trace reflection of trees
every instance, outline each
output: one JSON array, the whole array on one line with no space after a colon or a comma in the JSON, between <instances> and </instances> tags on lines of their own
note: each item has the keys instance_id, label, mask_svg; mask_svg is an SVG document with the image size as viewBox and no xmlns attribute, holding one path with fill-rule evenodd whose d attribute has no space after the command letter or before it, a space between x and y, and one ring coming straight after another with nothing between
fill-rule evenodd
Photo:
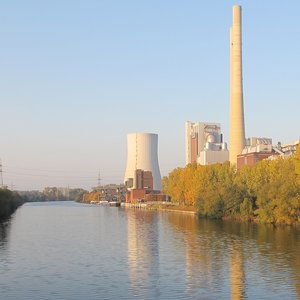
<instances>
[{"instance_id":1,"label":"reflection of trees","mask_svg":"<svg viewBox=\"0 0 300 300\"><path fill-rule=\"evenodd\" d=\"M154 294L157 286L156 281L158 279L159 265L159 240L157 213L130 209L127 211L128 221L128 254L129 276L132 288L135 295L140 295L146 290L151 290Z\"/></svg>"},{"instance_id":2,"label":"reflection of trees","mask_svg":"<svg viewBox=\"0 0 300 300\"><path fill-rule=\"evenodd\" d=\"M219 293L219 297L222 297L222 291L221 287L225 285L225 280L228 275L227 258L227 254L224 250L224 236L222 232L221 223L218 221L214 222L207 220L200 220L195 216L170 213L166 215L167 221L171 223L178 234L178 232L182 233L182 245L186 250L186 279L187 283L186 287L188 292L195 298L199 297L199 289L201 289L201 297L211 297L211 294L215 294Z\"/></svg>"},{"instance_id":3,"label":"reflection of trees","mask_svg":"<svg viewBox=\"0 0 300 300\"><path fill-rule=\"evenodd\" d=\"M285 272L289 282L294 284L297 295L300 299L300 257L299 253L300 239L299 229L284 226L276 228L272 226L226 221L218 221L202 219L187 215L175 214L170 213L165 215L168 221L176 232L182 234L182 244L186 249L186 265L187 287L193 293L198 288L205 290L212 288L215 291L220 289L220 286L228 284L223 280L229 279L231 286L231 295L232 299L243 299L246 297L247 273L245 267L246 263L254 268L255 273L258 277L253 279L258 281L258 285L261 281L265 289L269 282L263 283L264 278L272 278L273 282L269 283L276 288L276 281L279 286L280 280L285 280L284 276L278 278L275 274L282 274Z\"/></svg>"},{"instance_id":4,"label":"reflection of trees","mask_svg":"<svg viewBox=\"0 0 300 300\"><path fill-rule=\"evenodd\" d=\"M289 280L295 282L295 291L300 299L300 257L299 253L300 239L300 233L299 228L290 227L288 226L276 227L269 225L247 223L229 222L223 222L223 230L225 233L233 235L239 238L244 250L244 256L250 258L255 259L259 269L258 271L266 278L269 277L271 272L281 274L287 271L291 273ZM240 259L236 256L234 256L236 260ZM243 253L239 251L235 251L236 253Z\"/></svg>"},{"instance_id":5,"label":"reflection of trees","mask_svg":"<svg viewBox=\"0 0 300 300\"><path fill-rule=\"evenodd\" d=\"M283 271L282 270L282 266L288 266L292 273L294 279L295 285L295 289L299 298L300 298L300 230L296 228L283 226L284 227L262 226L258 226L257 235L255 236L259 251L263 256L269 260L270 265L272 265L272 268L279 272Z\"/></svg>"},{"instance_id":6,"label":"reflection of trees","mask_svg":"<svg viewBox=\"0 0 300 300\"><path fill-rule=\"evenodd\" d=\"M256 257L258 266L262 266L261 271L267 278L270 272L282 273L284 270L292 273L289 279L295 281L295 289L299 298L300 298L300 257L299 253L300 239L300 233L299 228L289 227L290 226L275 227L271 225L265 225L245 223L229 222L224 222L224 231L228 233L233 233L241 238L243 244L248 243L248 247L243 247L248 251L248 256ZM251 251L249 247L250 242L253 247Z\"/></svg>"},{"instance_id":7,"label":"reflection of trees","mask_svg":"<svg viewBox=\"0 0 300 300\"><path fill-rule=\"evenodd\" d=\"M0 251L6 247L8 237L11 223L9 219L8 221L2 222L0 222Z\"/></svg>"}]
</instances>

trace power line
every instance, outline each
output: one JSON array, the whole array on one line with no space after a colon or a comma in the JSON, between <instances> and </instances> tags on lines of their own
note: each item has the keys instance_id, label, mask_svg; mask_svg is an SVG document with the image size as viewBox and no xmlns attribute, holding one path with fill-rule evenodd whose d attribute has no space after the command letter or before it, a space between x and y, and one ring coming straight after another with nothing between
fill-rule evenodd
<instances>
[{"instance_id":1,"label":"power line","mask_svg":"<svg viewBox=\"0 0 300 300\"><path fill-rule=\"evenodd\" d=\"M27 170L30 171L47 172L53 172L58 173L67 172L64 170L58 170L42 169L29 168L17 167L13 167L4 165L6 166L3 167L10 169L24 170L27 171ZM90 171L91 174L94 171ZM74 171L69 171L72 172Z\"/></svg>"},{"instance_id":2,"label":"power line","mask_svg":"<svg viewBox=\"0 0 300 300\"><path fill-rule=\"evenodd\" d=\"M1 165L7 169L11 169L22 170L29 171L46 172L58 173L71 172L75 172L73 171L60 170L40 169L32 168L16 167L4 165ZM110 167L110 172L113 173L120 173L119 170L114 170L116 171L111 170L111 168ZM85 171L85 173L95 173L95 171Z\"/></svg>"},{"instance_id":3,"label":"power line","mask_svg":"<svg viewBox=\"0 0 300 300\"><path fill-rule=\"evenodd\" d=\"M56 178L61 178L80 179L88 179L92 180L96 177L92 176L79 176L61 175L57 175L39 174L25 173L6 171L1 171L6 174L7 174L23 176L43 177ZM104 179L108 180L109 179L119 178L122 177L121 175L119 176L105 176ZM98 177L98 179L102 180L104 178L102 178ZM100 173L99 174L100 176Z\"/></svg>"},{"instance_id":4,"label":"power line","mask_svg":"<svg viewBox=\"0 0 300 300\"><path fill-rule=\"evenodd\" d=\"M42 177L59 178L66 178L83 179L94 179L94 177L88 176L72 176L56 175L38 174L23 173L15 172L11 172L3 171L3 173L15 175L26 176Z\"/></svg>"}]
</instances>

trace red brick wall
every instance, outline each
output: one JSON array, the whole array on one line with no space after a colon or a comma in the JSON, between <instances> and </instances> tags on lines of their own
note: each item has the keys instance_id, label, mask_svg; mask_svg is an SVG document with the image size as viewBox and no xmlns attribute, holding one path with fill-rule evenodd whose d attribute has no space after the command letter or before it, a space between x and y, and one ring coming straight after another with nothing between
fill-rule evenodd
<instances>
[{"instance_id":1,"label":"red brick wall","mask_svg":"<svg viewBox=\"0 0 300 300\"><path fill-rule=\"evenodd\" d=\"M147 190L141 189L135 189L128 191L126 194L126 202L134 202L138 200L139 199L145 199L146 191Z\"/></svg>"},{"instance_id":2,"label":"red brick wall","mask_svg":"<svg viewBox=\"0 0 300 300\"><path fill-rule=\"evenodd\" d=\"M143 184L142 188L148 187L147 188L147 189L152 190L153 190L153 179L152 172L150 171L144 171L143 178Z\"/></svg>"},{"instance_id":3,"label":"red brick wall","mask_svg":"<svg viewBox=\"0 0 300 300\"><path fill-rule=\"evenodd\" d=\"M140 169L137 169L135 172L136 184L135 188L138 189L142 189L146 188L148 190L152 190L153 188L153 179L152 172L150 171L144 171Z\"/></svg>"},{"instance_id":4,"label":"red brick wall","mask_svg":"<svg viewBox=\"0 0 300 300\"><path fill-rule=\"evenodd\" d=\"M275 155L276 154L272 152L270 153L258 153L254 152L256 153L250 153L238 155L237 160L237 168L238 170L243 166L245 165L252 166L256 163L273 155Z\"/></svg>"}]
</instances>

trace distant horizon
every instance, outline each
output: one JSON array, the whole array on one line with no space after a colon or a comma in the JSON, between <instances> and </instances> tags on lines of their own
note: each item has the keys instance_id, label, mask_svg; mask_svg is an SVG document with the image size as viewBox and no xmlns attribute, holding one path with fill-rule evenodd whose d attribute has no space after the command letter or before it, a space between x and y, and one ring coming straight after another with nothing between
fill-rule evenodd
<instances>
[{"instance_id":1,"label":"distant horizon","mask_svg":"<svg viewBox=\"0 0 300 300\"><path fill-rule=\"evenodd\" d=\"M220 123L225 142L229 145L229 30L231 23L233 1L223 2L216 1L183 3L179 1L154 1L145 4L135 0L121 2L78 1L74 3L54 1L43 3L30 1L3 2L0 21L0 33L2 38L0 80L1 117L2 121L0 156L2 162L4 184L16 190L41 190L48 186L83 188L88 190L96 186L99 171L103 183L122 183L126 165L126 134L133 132L158 133L158 157L162 177L174 169L185 165L184 125L186 121ZM300 3L294 0L285 5L268 0L261 3L238 1L242 7L243 75L246 137L261 137L272 138L273 143L292 143L300 138L299 134L300 88L298 82L300 66L300 41L294 37L299 35L300 21L298 15Z\"/></svg>"}]
</instances>

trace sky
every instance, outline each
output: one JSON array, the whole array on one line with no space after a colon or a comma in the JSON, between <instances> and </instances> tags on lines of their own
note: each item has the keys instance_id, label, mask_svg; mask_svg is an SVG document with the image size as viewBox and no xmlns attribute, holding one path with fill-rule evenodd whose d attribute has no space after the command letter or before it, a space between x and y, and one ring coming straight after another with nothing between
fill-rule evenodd
<instances>
[{"instance_id":1,"label":"sky","mask_svg":"<svg viewBox=\"0 0 300 300\"><path fill-rule=\"evenodd\" d=\"M242 11L244 103L246 136L271 137L274 144L292 142L300 138L300 81L300 1L256 1L142 0L97 0L2 1L0 12L0 125L0 157L2 164L4 183L15 190L42 190L45 186L78 187L89 189L97 184L99 171L102 184L122 182L126 165L127 147L126 134L132 132L144 132L157 133L159 140L158 153L162 177L175 168L184 166L185 158L184 127L185 121L221 123L225 141L229 143L229 30L232 20L232 4L242 4Z\"/></svg>"}]
</instances>

